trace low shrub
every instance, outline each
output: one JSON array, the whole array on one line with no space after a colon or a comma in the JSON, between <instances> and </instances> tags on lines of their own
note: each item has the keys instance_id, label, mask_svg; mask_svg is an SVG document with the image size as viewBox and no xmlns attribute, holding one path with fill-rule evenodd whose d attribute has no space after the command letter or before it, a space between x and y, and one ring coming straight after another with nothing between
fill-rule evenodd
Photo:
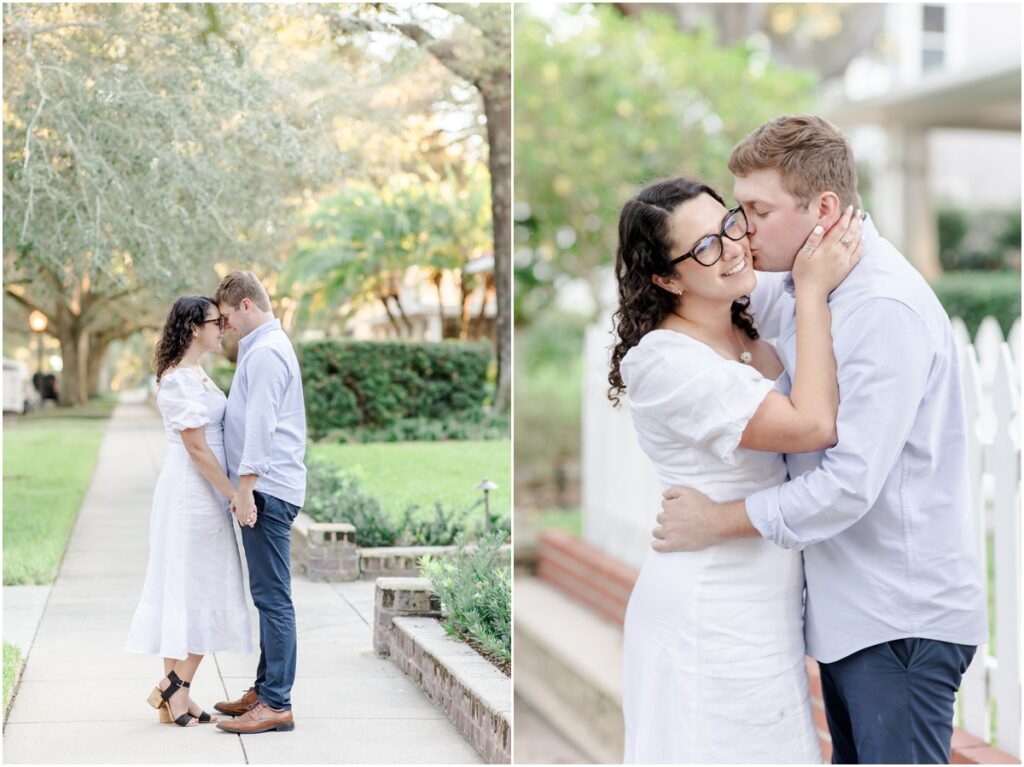
<instances>
[{"instance_id":1,"label":"low shrub","mask_svg":"<svg viewBox=\"0 0 1024 767\"><path fill-rule=\"evenodd\" d=\"M950 317L958 316L963 319L972 338L976 332L983 318L990 315L997 319L1005 335L1021 313L1021 302L1020 271L984 272L968 272L948 272L931 286Z\"/></svg>"},{"instance_id":2,"label":"low shrub","mask_svg":"<svg viewBox=\"0 0 1024 767\"><path fill-rule=\"evenodd\" d=\"M346 522L356 527L357 543L362 546L371 547L395 545L399 532L399 525L383 512L377 499L361 491L356 477L343 471L338 467L309 456L306 461L307 471L307 489L304 510L311 518L319 522L330 523Z\"/></svg>"},{"instance_id":3,"label":"low shrub","mask_svg":"<svg viewBox=\"0 0 1024 767\"><path fill-rule=\"evenodd\" d=\"M486 523L478 511L483 502L478 501L462 509L446 508L439 501L434 504L432 514L424 514L418 504L410 504L396 517L386 512L377 499L361 490L358 478L334 464L316 459L311 456L307 458L307 489L304 511L315 521L328 523L345 522L355 526L357 543L365 547L400 546L441 546L454 544L459 536L467 533L476 537L490 531L507 539L511 533L511 517L492 513Z\"/></svg>"},{"instance_id":4,"label":"low shrub","mask_svg":"<svg viewBox=\"0 0 1024 767\"><path fill-rule=\"evenodd\" d=\"M510 558L507 552L501 550L504 539L499 532L481 538L475 546L467 547L465 536L460 536L458 543L459 549L454 556L443 559L424 557L419 564L424 576L430 579L433 590L439 597L446 615L443 625L448 634L466 640L500 663L507 664L511 658L511 575Z\"/></svg>"},{"instance_id":5,"label":"low shrub","mask_svg":"<svg viewBox=\"0 0 1024 767\"><path fill-rule=\"evenodd\" d=\"M1020 252L1021 220L1020 210L1005 211L948 209L937 212L938 240L941 266L946 270L973 270L998 271L1019 266Z\"/></svg>"},{"instance_id":6,"label":"low shrub","mask_svg":"<svg viewBox=\"0 0 1024 767\"><path fill-rule=\"evenodd\" d=\"M467 440L492 440L507 439L510 432L510 422L507 414L495 414L477 410L450 416L444 419L412 418L401 418L382 428L369 428L361 427L331 430L324 435L321 441L345 444L350 443Z\"/></svg>"},{"instance_id":7,"label":"low shrub","mask_svg":"<svg viewBox=\"0 0 1024 767\"><path fill-rule=\"evenodd\" d=\"M452 414L481 409L487 396L487 372L492 356L490 343L371 342L339 340L326 340L297 345L297 352L302 370L308 429L313 439L318 439L331 430L360 428L379 430L401 419L443 420Z\"/></svg>"}]
</instances>

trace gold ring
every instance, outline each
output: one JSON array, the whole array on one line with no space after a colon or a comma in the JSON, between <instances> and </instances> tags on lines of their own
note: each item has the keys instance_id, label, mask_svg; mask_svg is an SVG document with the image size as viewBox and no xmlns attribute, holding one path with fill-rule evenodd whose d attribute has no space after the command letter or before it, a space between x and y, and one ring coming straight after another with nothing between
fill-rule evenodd
<instances>
[{"instance_id":1,"label":"gold ring","mask_svg":"<svg viewBox=\"0 0 1024 767\"><path fill-rule=\"evenodd\" d=\"M839 240L840 244L844 246L845 247L850 245L852 241L851 239L844 237Z\"/></svg>"}]
</instances>

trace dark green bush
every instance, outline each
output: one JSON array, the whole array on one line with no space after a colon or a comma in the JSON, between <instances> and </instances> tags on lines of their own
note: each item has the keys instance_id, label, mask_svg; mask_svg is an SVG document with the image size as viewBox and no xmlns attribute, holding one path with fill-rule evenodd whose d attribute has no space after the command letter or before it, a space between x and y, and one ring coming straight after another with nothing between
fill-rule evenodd
<instances>
[{"instance_id":1,"label":"dark green bush","mask_svg":"<svg viewBox=\"0 0 1024 767\"><path fill-rule=\"evenodd\" d=\"M483 502L478 501L463 509L447 509L440 503L434 503L433 515L429 516L420 513L420 507L414 504L407 507L397 519L383 509L378 500L362 491L356 478L334 464L307 457L307 489L304 511L317 522L346 522L355 526L357 543L365 547L405 545L441 546L454 544L459 535L471 534L477 538L485 534L483 515L478 511ZM500 517L492 513L488 521L487 533L500 535L504 541L511 535L511 520L509 516Z\"/></svg>"},{"instance_id":2,"label":"dark green bush","mask_svg":"<svg viewBox=\"0 0 1024 767\"><path fill-rule=\"evenodd\" d=\"M950 317L958 316L963 319L972 337L985 316L991 315L998 320L1005 335L1014 321L1021 314L1021 275L1019 271L1002 271L998 272L959 272L947 273L932 286Z\"/></svg>"},{"instance_id":3,"label":"dark green bush","mask_svg":"<svg viewBox=\"0 0 1024 767\"><path fill-rule=\"evenodd\" d=\"M997 211L987 210L969 211L952 209L938 211L938 240L941 266L948 271L966 270L991 271L1019 268L1021 221L1020 211Z\"/></svg>"},{"instance_id":4,"label":"dark green bush","mask_svg":"<svg viewBox=\"0 0 1024 767\"><path fill-rule=\"evenodd\" d=\"M323 436L324 441L342 443L396 442L405 441L484 440L508 439L510 431L508 414L495 414L476 410L453 415L445 419L401 418L382 428L357 428L331 430Z\"/></svg>"},{"instance_id":5,"label":"dark green bush","mask_svg":"<svg viewBox=\"0 0 1024 767\"><path fill-rule=\"evenodd\" d=\"M300 344L297 350L303 377L308 430L315 440L331 430L360 428L379 430L401 419L418 418L441 421L451 415L481 408L487 395L487 370L492 354L490 344L453 342L433 343L344 341L329 340Z\"/></svg>"}]
</instances>

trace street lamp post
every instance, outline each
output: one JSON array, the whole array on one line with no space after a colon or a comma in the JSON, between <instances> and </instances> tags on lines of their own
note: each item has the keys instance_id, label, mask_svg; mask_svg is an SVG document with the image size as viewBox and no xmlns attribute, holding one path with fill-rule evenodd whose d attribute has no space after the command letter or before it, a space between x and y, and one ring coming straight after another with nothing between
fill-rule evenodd
<instances>
[{"instance_id":1,"label":"street lamp post","mask_svg":"<svg viewBox=\"0 0 1024 767\"><path fill-rule=\"evenodd\" d=\"M40 377L40 382L43 372L43 358L44 354L43 343L43 333L46 329L48 325L48 320L45 314L37 310L33 310L29 316L29 324L31 329L37 336L37 371ZM40 394L42 394L41 387L40 383Z\"/></svg>"}]
</instances>

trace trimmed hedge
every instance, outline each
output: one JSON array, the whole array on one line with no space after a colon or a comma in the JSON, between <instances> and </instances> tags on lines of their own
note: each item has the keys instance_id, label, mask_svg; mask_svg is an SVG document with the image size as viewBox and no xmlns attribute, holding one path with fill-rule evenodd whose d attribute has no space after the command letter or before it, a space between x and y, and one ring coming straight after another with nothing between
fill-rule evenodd
<instances>
[{"instance_id":1,"label":"trimmed hedge","mask_svg":"<svg viewBox=\"0 0 1024 767\"><path fill-rule=\"evenodd\" d=\"M1021 313L1021 275L1018 271L981 272L977 271L948 272L931 286L950 317L958 316L962 318L973 338L983 318L990 315L997 319L1005 335Z\"/></svg>"},{"instance_id":2,"label":"trimmed hedge","mask_svg":"<svg viewBox=\"0 0 1024 767\"><path fill-rule=\"evenodd\" d=\"M297 353L303 377L308 429L312 438L318 439L331 430L360 428L380 429L400 419L418 418L443 419L455 413L482 408L488 392L487 372L492 356L491 344L454 342L431 343L325 340L300 344Z\"/></svg>"}]
</instances>

